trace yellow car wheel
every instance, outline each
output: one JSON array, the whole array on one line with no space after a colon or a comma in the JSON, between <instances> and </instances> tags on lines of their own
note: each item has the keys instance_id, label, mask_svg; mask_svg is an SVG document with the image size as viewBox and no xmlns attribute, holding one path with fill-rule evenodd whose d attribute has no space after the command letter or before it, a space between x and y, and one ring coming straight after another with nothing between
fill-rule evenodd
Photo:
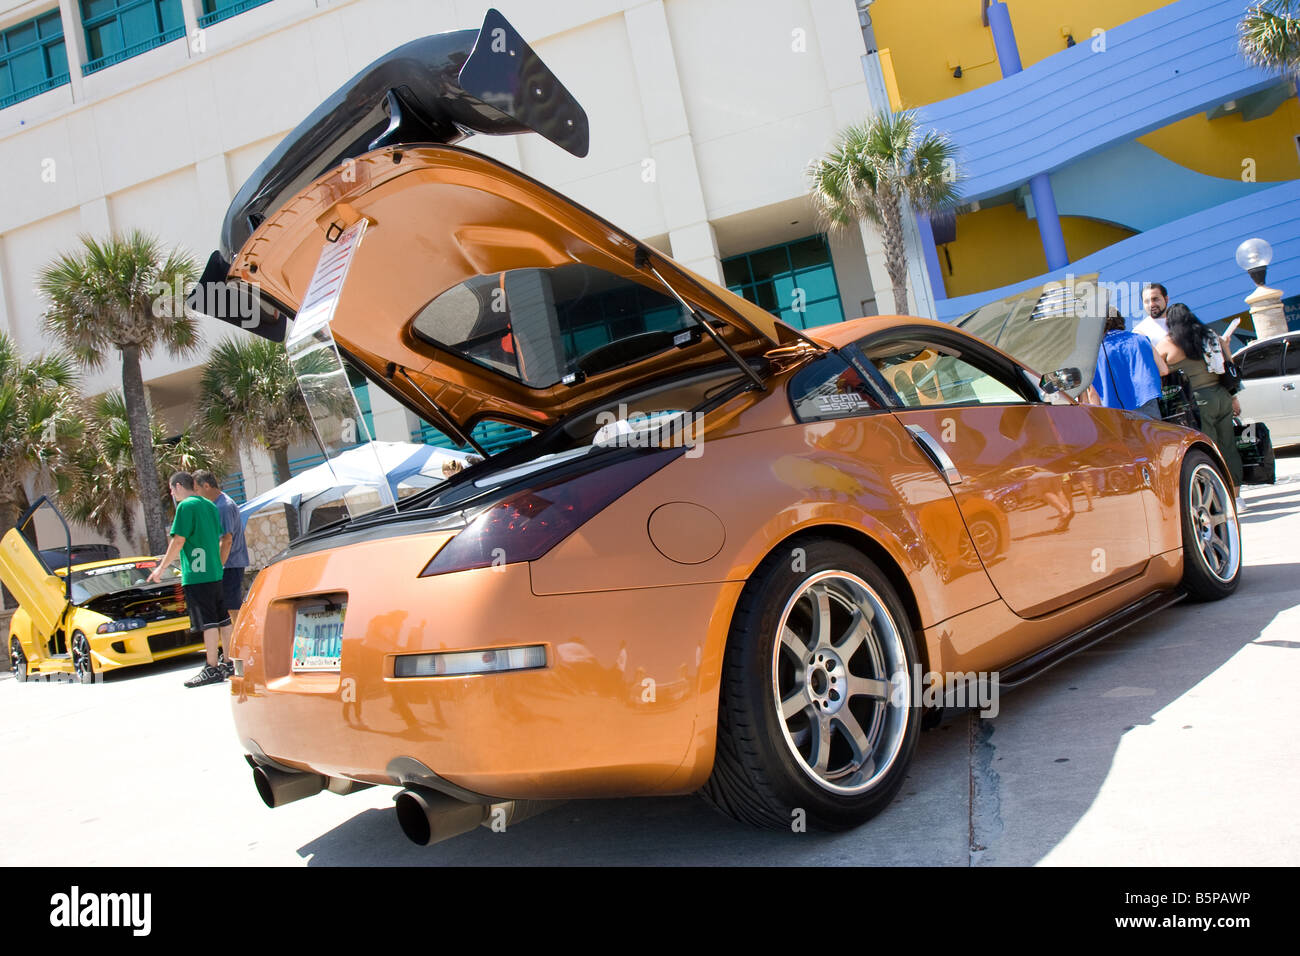
<instances>
[{"instance_id":1,"label":"yellow car wheel","mask_svg":"<svg viewBox=\"0 0 1300 956\"><path fill-rule=\"evenodd\" d=\"M20 683L25 682L28 678L27 661L23 653L20 642L16 636L11 636L10 661L15 680Z\"/></svg>"},{"instance_id":2,"label":"yellow car wheel","mask_svg":"<svg viewBox=\"0 0 1300 956\"><path fill-rule=\"evenodd\" d=\"M72 659L74 671L74 681L83 684L93 683L94 679L93 663L88 641L83 633L75 630L72 637Z\"/></svg>"}]
</instances>

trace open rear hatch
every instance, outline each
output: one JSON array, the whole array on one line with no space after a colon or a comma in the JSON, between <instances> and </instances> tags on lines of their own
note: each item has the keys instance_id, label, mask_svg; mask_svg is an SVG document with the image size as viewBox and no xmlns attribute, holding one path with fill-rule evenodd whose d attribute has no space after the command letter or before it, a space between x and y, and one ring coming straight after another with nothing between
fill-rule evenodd
<instances>
[{"instance_id":1,"label":"open rear hatch","mask_svg":"<svg viewBox=\"0 0 1300 956\"><path fill-rule=\"evenodd\" d=\"M290 346L291 354L314 354L303 390L347 406L344 378L328 355L333 351L424 419L463 443L485 417L539 431L583 406L673 371L759 355L805 338L765 311L688 271L572 201L507 166L449 144L468 134L536 131L580 156L587 150L586 116L571 96L499 14L490 10L482 28L413 42L372 64L294 130L240 191L226 218L223 249L214 253L191 307ZM251 308L232 289L257 299Z\"/></svg>"}]
</instances>

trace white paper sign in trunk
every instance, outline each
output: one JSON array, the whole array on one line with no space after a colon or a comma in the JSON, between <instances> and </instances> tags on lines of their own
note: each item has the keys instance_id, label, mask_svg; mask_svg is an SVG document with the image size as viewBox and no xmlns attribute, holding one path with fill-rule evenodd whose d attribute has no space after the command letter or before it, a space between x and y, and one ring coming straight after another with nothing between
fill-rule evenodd
<instances>
[{"instance_id":1,"label":"white paper sign in trunk","mask_svg":"<svg viewBox=\"0 0 1300 956\"><path fill-rule=\"evenodd\" d=\"M294 321L287 342L288 346L329 324L335 312L351 262L365 232L367 221L363 218L344 231L335 242L325 247L319 259L308 288Z\"/></svg>"}]
</instances>

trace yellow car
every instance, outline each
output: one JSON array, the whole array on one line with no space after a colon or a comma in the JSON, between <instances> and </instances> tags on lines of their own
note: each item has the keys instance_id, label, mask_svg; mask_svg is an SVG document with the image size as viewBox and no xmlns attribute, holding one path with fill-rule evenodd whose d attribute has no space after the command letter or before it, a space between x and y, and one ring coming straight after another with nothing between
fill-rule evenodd
<instances>
[{"instance_id":1,"label":"yellow car","mask_svg":"<svg viewBox=\"0 0 1300 956\"><path fill-rule=\"evenodd\" d=\"M99 673L203 650L202 634L192 630L177 568L165 573L163 583L150 585L146 580L160 560L153 556L127 557L50 568L20 531L42 504L53 509L66 530L67 525L47 498L41 498L20 519L17 526L0 538L0 578L20 603L9 624L9 653L15 678L21 682L32 674L71 674L79 683L91 683Z\"/></svg>"}]
</instances>

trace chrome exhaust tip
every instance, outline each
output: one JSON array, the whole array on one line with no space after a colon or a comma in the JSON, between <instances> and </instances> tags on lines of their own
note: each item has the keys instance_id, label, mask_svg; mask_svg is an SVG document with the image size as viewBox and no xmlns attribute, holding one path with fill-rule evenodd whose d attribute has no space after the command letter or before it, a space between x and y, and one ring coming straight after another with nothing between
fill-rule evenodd
<instances>
[{"instance_id":1,"label":"chrome exhaust tip","mask_svg":"<svg viewBox=\"0 0 1300 956\"><path fill-rule=\"evenodd\" d=\"M273 809L320 793L328 784L328 778L315 773L290 773L266 766L259 765L253 767L254 782L258 793L266 806Z\"/></svg>"},{"instance_id":2,"label":"chrome exhaust tip","mask_svg":"<svg viewBox=\"0 0 1300 956\"><path fill-rule=\"evenodd\" d=\"M400 792L395 799L398 823L406 837L418 845L429 846L473 830L486 819L490 808L484 805L466 803L435 791L408 788Z\"/></svg>"},{"instance_id":3,"label":"chrome exhaust tip","mask_svg":"<svg viewBox=\"0 0 1300 956\"><path fill-rule=\"evenodd\" d=\"M471 831L480 825L501 832L508 826L525 820L557 805L557 801L505 801L489 804L471 804L439 792L421 788L408 788L401 791L395 799L398 822L404 834L417 845L430 846Z\"/></svg>"}]
</instances>

